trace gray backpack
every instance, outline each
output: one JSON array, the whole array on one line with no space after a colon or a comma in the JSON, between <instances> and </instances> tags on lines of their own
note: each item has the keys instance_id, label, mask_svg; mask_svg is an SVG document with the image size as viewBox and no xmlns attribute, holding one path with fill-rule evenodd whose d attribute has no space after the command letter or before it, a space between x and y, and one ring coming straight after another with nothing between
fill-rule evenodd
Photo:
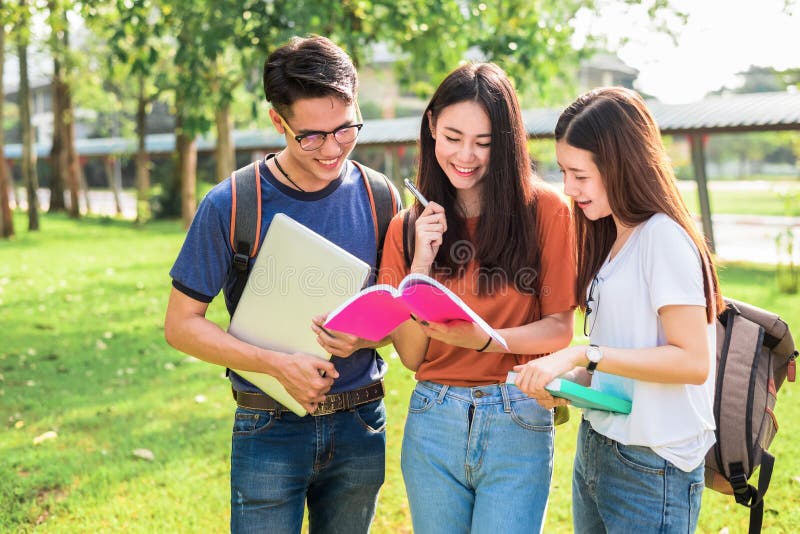
<instances>
[{"instance_id":1,"label":"gray backpack","mask_svg":"<svg viewBox=\"0 0 800 534\"><path fill-rule=\"evenodd\" d=\"M798 355L787 323L775 314L748 304L725 298L727 307L717 318L717 370L714 407L716 427L716 442L706 456L705 471L706 486L722 493L734 495L736 502L750 508L750 534L760 533L763 516L764 497L769 485L775 459L767 450L778 429L777 421L773 411L778 391L786 378L793 383L795 379L795 361ZM760 469L756 488L747 482L758 465Z\"/></svg>"}]
</instances>

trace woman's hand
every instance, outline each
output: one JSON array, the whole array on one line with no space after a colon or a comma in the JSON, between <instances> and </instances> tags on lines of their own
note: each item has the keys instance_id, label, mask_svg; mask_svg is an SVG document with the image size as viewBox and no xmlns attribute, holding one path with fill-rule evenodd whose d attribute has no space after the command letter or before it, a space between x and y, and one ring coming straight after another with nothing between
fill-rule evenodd
<instances>
[{"instance_id":1,"label":"woman's hand","mask_svg":"<svg viewBox=\"0 0 800 534\"><path fill-rule=\"evenodd\" d=\"M488 335L474 323L467 321L462 321L458 320L445 323L440 323L424 321L412 316L412 317L419 325L423 331L429 338L451 345L476 350L483 348L487 352L497 352L490 349L497 345L493 340L488 347L487 342ZM502 349L504 353L506 349Z\"/></svg>"},{"instance_id":2,"label":"woman's hand","mask_svg":"<svg viewBox=\"0 0 800 534\"><path fill-rule=\"evenodd\" d=\"M414 255L410 271L414 273L430 274L430 268L443 241L443 235L447 228L445 213L443 206L431 201L415 221L415 244Z\"/></svg>"},{"instance_id":3,"label":"woman's hand","mask_svg":"<svg viewBox=\"0 0 800 534\"><path fill-rule=\"evenodd\" d=\"M541 403L546 402L552 402L552 395L543 388L551 381L567 373L582 365L586 361L585 346L578 345L569 347L551 354L514 367L514 371L519 373L515 383L518 388Z\"/></svg>"}]
</instances>

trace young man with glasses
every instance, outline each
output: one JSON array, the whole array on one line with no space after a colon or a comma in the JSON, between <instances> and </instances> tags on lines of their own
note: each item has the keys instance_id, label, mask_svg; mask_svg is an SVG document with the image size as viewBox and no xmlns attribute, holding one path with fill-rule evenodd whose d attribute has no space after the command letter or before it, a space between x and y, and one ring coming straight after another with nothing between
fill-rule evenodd
<instances>
[{"instance_id":1,"label":"young man with glasses","mask_svg":"<svg viewBox=\"0 0 800 534\"><path fill-rule=\"evenodd\" d=\"M321 346L334 357L329 361L302 354L288 354L258 348L233 338L204 317L209 303L221 288L228 298L234 285L230 268L233 252L229 243L232 195L228 179L213 189L201 204L171 274L174 281L164 328L168 342L178 349L215 364L273 375L311 414L299 418L231 370L229 375L238 405L234 419L231 464L231 532L300 533L306 503L311 533L336 532L367 533L373 517L378 491L384 480L385 428L382 379L387 367L376 351L376 343L321 328L324 317L308 318ZM258 163L261 197L261 241L275 214L281 211L377 268L376 238L370 197L358 167L348 159L362 125L357 103L357 75L351 60L343 50L324 37L295 38L269 55L264 66L264 89L272 125L286 137L286 148ZM390 186L398 206L398 191ZM237 302L228 302L230 314Z\"/></svg>"}]
</instances>

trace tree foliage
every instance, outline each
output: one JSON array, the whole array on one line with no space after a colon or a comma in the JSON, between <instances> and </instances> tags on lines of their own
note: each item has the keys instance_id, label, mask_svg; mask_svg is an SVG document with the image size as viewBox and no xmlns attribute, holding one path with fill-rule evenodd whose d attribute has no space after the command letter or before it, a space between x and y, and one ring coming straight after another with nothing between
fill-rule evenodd
<instances>
[{"instance_id":1,"label":"tree foliage","mask_svg":"<svg viewBox=\"0 0 800 534\"><path fill-rule=\"evenodd\" d=\"M66 9L78 8L106 54L91 61L105 64L99 83L89 84L118 97L118 109L138 117L136 130L143 148L143 113L156 98L168 101L179 125L175 136L184 138L178 145L192 151L190 140L208 133L216 122L218 139L229 138L230 110L235 98L248 97L253 112L239 122L250 123L264 105L259 74L266 55L295 35L322 34L332 39L352 56L357 68L366 64L379 43L396 55L398 79L403 87L427 98L445 75L464 60L496 61L514 81L525 106L552 104L573 93L573 79L579 60L590 52L592 41L580 51L571 46L576 30L572 22L579 13L602 10L609 0L437 0L216 0L50 0ZM615 0L633 6L646 7L652 20L657 22L665 10L674 13L667 0ZM186 198L185 176L166 187L174 196ZM180 162L193 160L184 154L176 158ZM137 158L140 168L148 163ZM129 103L137 102L136 112Z\"/></svg>"}]
</instances>

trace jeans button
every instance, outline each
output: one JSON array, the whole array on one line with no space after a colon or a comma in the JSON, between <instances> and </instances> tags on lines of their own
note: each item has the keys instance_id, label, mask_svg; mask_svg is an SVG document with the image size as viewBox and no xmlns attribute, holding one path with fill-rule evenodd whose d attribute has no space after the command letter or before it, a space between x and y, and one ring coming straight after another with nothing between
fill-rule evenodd
<instances>
[{"instance_id":1,"label":"jeans button","mask_svg":"<svg viewBox=\"0 0 800 534\"><path fill-rule=\"evenodd\" d=\"M482 398L487 395L486 394L486 393L480 390L479 390L474 393L474 397L477 398Z\"/></svg>"}]
</instances>

